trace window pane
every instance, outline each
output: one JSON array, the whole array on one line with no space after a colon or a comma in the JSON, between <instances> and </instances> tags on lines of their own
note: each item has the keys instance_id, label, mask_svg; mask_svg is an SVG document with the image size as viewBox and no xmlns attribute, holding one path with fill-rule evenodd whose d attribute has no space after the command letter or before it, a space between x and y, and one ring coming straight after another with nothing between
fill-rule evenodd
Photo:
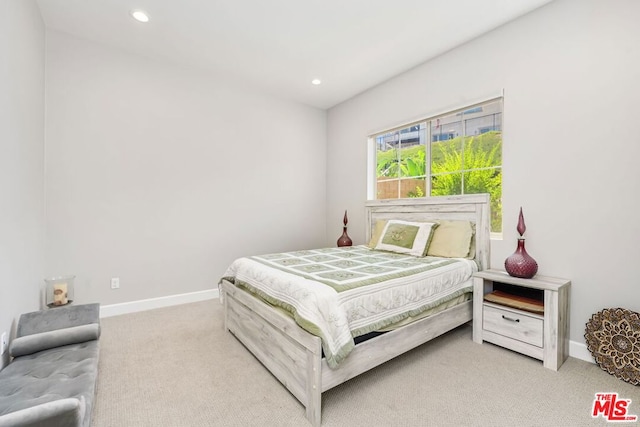
<instances>
[{"instance_id":1,"label":"window pane","mask_svg":"<svg viewBox=\"0 0 640 427\"><path fill-rule=\"evenodd\" d=\"M490 194L491 216L491 232L502 232L502 201L501 197L502 181L502 172L501 168L489 168L470 171L465 173L464 182L464 194L475 194L486 193Z\"/></svg>"},{"instance_id":2,"label":"window pane","mask_svg":"<svg viewBox=\"0 0 640 427\"><path fill-rule=\"evenodd\" d=\"M425 129L426 123L421 123L406 128L399 131L400 140L399 144L400 148L400 177L424 177L426 174Z\"/></svg>"},{"instance_id":3,"label":"window pane","mask_svg":"<svg viewBox=\"0 0 640 427\"><path fill-rule=\"evenodd\" d=\"M376 187L378 199L393 199L398 198L399 194L398 189L398 158L399 154L398 147L398 132L390 132L376 137L376 169L377 185Z\"/></svg>"},{"instance_id":4,"label":"window pane","mask_svg":"<svg viewBox=\"0 0 640 427\"><path fill-rule=\"evenodd\" d=\"M377 150L376 156L377 199L416 197L423 197L425 193L425 181L427 172L425 144L426 140L426 123L422 122L396 131L386 133L376 137L376 144Z\"/></svg>"},{"instance_id":5,"label":"window pane","mask_svg":"<svg viewBox=\"0 0 640 427\"><path fill-rule=\"evenodd\" d=\"M431 195L436 196L457 195L462 194L462 178L463 174L459 172L453 173L445 173L436 175L432 175L432 186Z\"/></svg>"},{"instance_id":6,"label":"window pane","mask_svg":"<svg viewBox=\"0 0 640 427\"><path fill-rule=\"evenodd\" d=\"M378 179L382 178L397 177L398 173L397 165L398 161L397 157L398 153L396 147L398 143L394 143L394 136L398 136L393 133L388 133L377 137L376 138L376 142L377 152L376 156L377 162L377 175Z\"/></svg>"},{"instance_id":7,"label":"window pane","mask_svg":"<svg viewBox=\"0 0 640 427\"><path fill-rule=\"evenodd\" d=\"M433 175L443 174L461 171L462 167L462 140L461 136L463 133L461 117L455 114L450 114L431 121L431 171ZM460 194L459 192L451 193L440 193L443 189L444 182L452 178L441 178L438 188L438 195L447 195ZM432 195L437 195L435 194L432 189Z\"/></svg>"},{"instance_id":8,"label":"window pane","mask_svg":"<svg viewBox=\"0 0 640 427\"><path fill-rule=\"evenodd\" d=\"M425 144L426 146L426 123L419 123L401 130L400 133L401 138L400 143L402 148L400 158L400 176L403 178L400 187L400 198L421 197L425 197L426 177L427 172Z\"/></svg>"},{"instance_id":9,"label":"window pane","mask_svg":"<svg viewBox=\"0 0 640 427\"><path fill-rule=\"evenodd\" d=\"M409 198L424 197L426 194L426 176L421 178L408 178L402 179L401 184L401 198Z\"/></svg>"},{"instance_id":10,"label":"window pane","mask_svg":"<svg viewBox=\"0 0 640 427\"><path fill-rule=\"evenodd\" d=\"M377 182L377 189L376 187L377 195L377 199L395 199L399 197L399 192L398 188L399 184L399 179L385 180L381 180L380 178Z\"/></svg>"}]
</instances>

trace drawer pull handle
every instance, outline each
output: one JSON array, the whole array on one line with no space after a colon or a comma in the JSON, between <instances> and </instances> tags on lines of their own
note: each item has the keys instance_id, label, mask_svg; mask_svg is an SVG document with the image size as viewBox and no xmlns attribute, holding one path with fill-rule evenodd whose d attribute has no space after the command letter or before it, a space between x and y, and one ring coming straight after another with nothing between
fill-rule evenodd
<instances>
[{"instance_id":1,"label":"drawer pull handle","mask_svg":"<svg viewBox=\"0 0 640 427\"><path fill-rule=\"evenodd\" d=\"M513 322L517 322L521 321L519 319L515 319L513 318L507 317L504 315L502 315L502 318L509 321Z\"/></svg>"}]
</instances>

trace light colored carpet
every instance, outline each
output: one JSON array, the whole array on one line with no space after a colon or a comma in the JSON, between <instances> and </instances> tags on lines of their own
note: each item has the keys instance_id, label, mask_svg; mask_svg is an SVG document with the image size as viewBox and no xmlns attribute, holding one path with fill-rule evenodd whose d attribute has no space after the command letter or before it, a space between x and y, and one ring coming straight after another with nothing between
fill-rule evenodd
<instances>
[{"instance_id":1,"label":"light colored carpet","mask_svg":"<svg viewBox=\"0 0 640 427\"><path fill-rule=\"evenodd\" d=\"M543 368L541 362L489 344L478 345L471 341L471 325L465 325L416 349L323 394L322 426L587 426L608 424L602 418L592 419L591 413L595 392L617 392L621 398L633 399L628 413L640 416L640 389L605 373L596 365L571 358L556 372ZM102 326L99 380L93 418L93 427L134 426L308 426L303 406L229 333L223 330L223 308L216 299L103 319Z\"/></svg>"}]
</instances>

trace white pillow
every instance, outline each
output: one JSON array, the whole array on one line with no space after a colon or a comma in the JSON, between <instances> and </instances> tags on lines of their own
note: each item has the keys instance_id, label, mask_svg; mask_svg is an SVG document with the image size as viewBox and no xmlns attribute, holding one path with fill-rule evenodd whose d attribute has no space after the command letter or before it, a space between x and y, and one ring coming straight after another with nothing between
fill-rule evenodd
<instances>
[{"instance_id":1,"label":"white pillow","mask_svg":"<svg viewBox=\"0 0 640 427\"><path fill-rule=\"evenodd\" d=\"M439 225L436 223L412 222L399 220L389 220L385 226L380 238L376 244L375 249L388 251L416 256L424 256L433 234L434 229Z\"/></svg>"}]
</instances>

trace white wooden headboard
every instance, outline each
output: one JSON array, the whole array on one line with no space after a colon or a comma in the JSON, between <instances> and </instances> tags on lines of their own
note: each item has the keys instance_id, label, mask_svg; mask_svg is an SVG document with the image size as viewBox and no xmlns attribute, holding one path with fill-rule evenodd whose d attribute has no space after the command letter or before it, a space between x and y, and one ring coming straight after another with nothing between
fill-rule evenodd
<instances>
[{"instance_id":1,"label":"white wooden headboard","mask_svg":"<svg viewBox=\"0 0 640 427\"><path fill-rule=\"evenodd\" d=\"M424 198L375 200L366 202L366 242L370 239L377 220L384 220L397 219L411 221L454 220L467 220L475 223L476 231L475 239L476 243L476 259L480 265L481 271L490 268L490 207L488 194L471 194L473 195L428 197Z\"/></svg>"}]
</instances>

